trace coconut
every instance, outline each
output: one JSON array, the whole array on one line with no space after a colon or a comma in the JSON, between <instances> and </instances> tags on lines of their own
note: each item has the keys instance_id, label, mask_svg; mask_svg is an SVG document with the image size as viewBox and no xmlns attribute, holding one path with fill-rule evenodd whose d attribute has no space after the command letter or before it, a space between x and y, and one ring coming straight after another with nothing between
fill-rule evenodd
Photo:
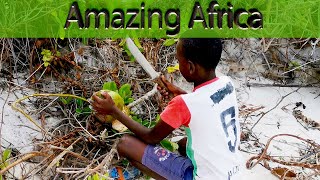
<instances>
[{"instance_id":1,"label":"coconut","mask_svg":"<svg viewBox=\"0 0 320 180\"><path fill-rule=\"evenodd\" d=\"M116 92L108 90L101 90L95 93L98 97L103 98L105 97L100 93L105 92L107 92L111 97L114 102L116 107L120 109L122 112L124 105L124 101L122 97ZM115 119L110 115L105 115L97 114L96 117L102 122L109 123L113 121L111 120ZM93 100L92 96L91 99Z\"/></svg>"}]
</instances>

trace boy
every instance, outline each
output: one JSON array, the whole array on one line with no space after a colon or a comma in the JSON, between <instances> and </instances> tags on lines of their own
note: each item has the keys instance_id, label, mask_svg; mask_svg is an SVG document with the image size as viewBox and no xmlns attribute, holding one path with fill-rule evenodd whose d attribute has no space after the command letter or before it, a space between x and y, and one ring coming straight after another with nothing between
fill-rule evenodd
<instances>
[{"instance_id":1,"label":"boy","mask_svg":"<svg viewBox=\"0 0 320 180\"><path fill-rule=\"evenodd\" d=\"M151 129L144 127L121 112L116 106L108 94L104 94L105 99L101 99L93 95L94 101L92 105L98 114L110 114L129 128L136 136L124 136L120 141L117 148L120 155L127 158L132 164L148 175L156 179L168 179L172 180L185 179L204 179L209 180L226 179L239 179L241 159L238 149L240 138L240 127L238 119L238 110L234 86L228 77L216 77L215 73L215 69L221 57L222 49L222 43L220 39L179 39L177 46L177 58L179 62L179 69L184 78L189 82L193 82L195 87L192 93L186 94L186 92L171 84L163 78L162 79L167 86L168 90L172 91L175 96L169 103L160 116L160 121ZM186 126L187 138L179 142L179 147L185 147L187 157L169 152L156 145L170 134L175 129L181 126Z\"/></svg>"}]
</instances>

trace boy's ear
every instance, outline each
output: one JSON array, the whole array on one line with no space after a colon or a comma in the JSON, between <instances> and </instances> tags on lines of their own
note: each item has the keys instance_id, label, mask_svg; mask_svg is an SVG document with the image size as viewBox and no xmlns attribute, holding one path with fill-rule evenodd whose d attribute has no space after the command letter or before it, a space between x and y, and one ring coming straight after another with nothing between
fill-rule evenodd
<instances>
[{"instance_id":1,"label":"boy's ear","mask_svg":"<svg viewBox=\"0 0 320 180\"><path fill-rule=\"evenodd\" d=\"M193 75L194 74L196 69L195 65L192 61L188 60L189 67L189 71L190 75Z\"/></svg>"}]
</instances>

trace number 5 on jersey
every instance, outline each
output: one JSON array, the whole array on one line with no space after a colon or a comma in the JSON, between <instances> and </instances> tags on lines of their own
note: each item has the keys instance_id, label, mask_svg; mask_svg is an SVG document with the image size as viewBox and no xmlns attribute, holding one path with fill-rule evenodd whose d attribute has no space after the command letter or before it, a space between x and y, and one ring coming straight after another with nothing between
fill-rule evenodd
<instances>
[{"instance_id":1,"label":"number 5 on jersey","mask_svg":"<svg viewBox=\"0 0 320 180\"><path fill-rule=\"evenodd\" d=\"M235 138L234 142L232 144L231 140L228 142L229 150L234 153L235 152L235 148L237 140L237 132L235 116L235 108L234 106L222 112L220 116L222 125L227 138L229 137L228 129L231 125L232 130L234 134ZM231 120L227 121L229 123L226 123L227 117L231 117Z\"/></svg>"}]
</instances>

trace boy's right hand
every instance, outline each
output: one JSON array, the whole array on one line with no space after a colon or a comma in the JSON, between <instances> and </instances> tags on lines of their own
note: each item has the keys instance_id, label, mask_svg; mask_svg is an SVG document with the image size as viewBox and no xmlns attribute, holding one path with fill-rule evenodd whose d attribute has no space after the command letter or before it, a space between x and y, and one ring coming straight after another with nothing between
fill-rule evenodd
<instances>
[{"instance_id":1,"label":"boy's right hand","mask_svg":"<svg viewBox=\"0 0 320 180\"><path fill-rule=\"evenodd\" d=\"M181 94L187 94L187 92L178 87L174 85L170 82L162 75L161 78L160 78L163 83L166 87L165 88L158 86L158 90L159 90L162 96L166 97L170 94L167 91L167 90L171 92L175 96L177 96Z\"/></svg>"}]
</instances>

